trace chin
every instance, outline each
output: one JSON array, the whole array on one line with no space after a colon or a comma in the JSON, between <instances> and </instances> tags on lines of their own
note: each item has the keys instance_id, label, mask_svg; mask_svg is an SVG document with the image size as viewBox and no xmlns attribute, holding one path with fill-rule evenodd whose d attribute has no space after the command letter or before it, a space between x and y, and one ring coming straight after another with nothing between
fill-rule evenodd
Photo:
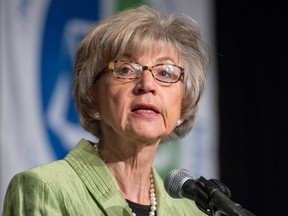
<instances>
[{"instance_id":1,"label":"chin","mask_svg":"<svg viewBox=\"0 0 288 216\"><path fill-rule=\"evenodd\" d=\"M162 135L164 134L158 135L160 134L146 133L140 133L142 134L137 133L136 136L138 139L146 142L154 144L152 143L155 143L160 142L161 138L166 137Z\"/></svg>"},{"instance_id":2,"label":"chin","mask_svg":"<svg viewBox=\"0 0 288 216\"><path fill-rule=\"evenodd\" d=\"M139 127L132 127L131 129L131 133L138 138L142 140L151 140L158 141L162 138L166 136L167 136L167 131L162 129L160 128L162 127L155 127L155 123L153 126L149 125L149 126L147 125Z\"/></svg>"}]
</instances>

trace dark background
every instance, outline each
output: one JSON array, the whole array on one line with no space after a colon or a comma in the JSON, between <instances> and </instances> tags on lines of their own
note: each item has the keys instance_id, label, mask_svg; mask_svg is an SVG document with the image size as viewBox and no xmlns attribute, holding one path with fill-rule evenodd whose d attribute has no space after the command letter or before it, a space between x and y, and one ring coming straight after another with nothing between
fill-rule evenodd
<instances>
[{"instance_id":1,"label":"dark background","mask_svg":"<svg viewBox=\"0 0 288 216\"><path fill-rule=\"evenodd\" d=\"M230 189L232 193L232 199L259 216L265 216L288 215L287 209L288 193L288 162L287 158L288 148L288 72L287 68L288 60L288 8L284 1L280 3L275 1L264 1L256 0L246 1L216 0L216 15L217 51L219 91L220 129L220 153L221 179Z\"/></svg>"}]
</instances>

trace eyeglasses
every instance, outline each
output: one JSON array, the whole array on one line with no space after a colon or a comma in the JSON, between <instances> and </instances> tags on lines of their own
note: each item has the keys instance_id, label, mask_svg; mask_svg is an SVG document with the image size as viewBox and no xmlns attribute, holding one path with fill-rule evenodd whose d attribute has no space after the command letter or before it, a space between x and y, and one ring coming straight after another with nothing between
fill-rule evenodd
<instances>
[{"instance_id":1,"label":"eyeglasses","mask_svg":"<svg viewBox=\"0 0 288 216\"><path fill-rule=\"evenodd\" d=\"M107 68L114 72L116 78L126 80L133 80L141 76L142 74L145 70L149 70L154 78L158 81L165 83L175 83L179 81L184 75L184 68L174 64L159 64L152 66L142 66L139 64L132 62L128 60L120 60L118 61L110 62ZM102 76L105 71L105 70L101 72L100 72L96 78L97 79L101 76Z\"/></svg>"}]
</instances>

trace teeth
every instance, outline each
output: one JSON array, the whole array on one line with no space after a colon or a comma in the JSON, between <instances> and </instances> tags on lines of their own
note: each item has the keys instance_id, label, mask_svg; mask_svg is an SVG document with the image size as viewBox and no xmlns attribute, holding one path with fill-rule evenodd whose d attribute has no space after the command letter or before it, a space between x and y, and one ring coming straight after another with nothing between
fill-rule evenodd
<instances>
[{"instance_id":1,"label":"teeth","mask_svg":"<svg viewBox=\"0 0 288 216\"><path fill-rule=\"evenodd\" d=\"M152 110L141 109L137 110L137 111L149 113L156 113Z\"/></svg>"}]
</instances>

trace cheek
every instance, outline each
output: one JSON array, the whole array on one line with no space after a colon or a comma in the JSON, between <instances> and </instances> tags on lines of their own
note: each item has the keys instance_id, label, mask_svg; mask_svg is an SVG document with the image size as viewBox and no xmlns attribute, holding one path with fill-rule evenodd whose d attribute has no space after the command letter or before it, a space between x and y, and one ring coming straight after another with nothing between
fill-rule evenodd
<instances>
[{"instance_id":1,"label":"cheek","mask_svg":"<svg viewBox=\"0 0 288 216\"><path fill-rule=\"evenodd\" d=\"M174 99L176 100L171 101L171 103L168 107L170 113L170 117L172 121L173 124L178 121L181 117L181 100L178 98ZM171 108L174 107L173 109Z\"/></svg>"},{"instance_id":2,"label":"cheek","mask_svg":"<svg viewBox=\"0 0 288 216\"><path fill-rule=\"evenodd\" d=\"M104 121L111 121L115 122L116 121L120 123L118 124L123 124L123 119L125 116L129 107L129 95L127 91L124 90L126 89L121 88L117 88L117 86L106 85L106 88L105 85L101 92L101 100L99 101L100 111L103 115Z\"/></svg>"},{"instance_id":3,"label":"cheek","mask_svg":"<svg viewBox=\"0 0 288 216\"><path fill-rule=\"evenodd\" d=\"M181 109L183 94L183 90L181 89L172 89L168 92L165 92L165 96L163 101L163 105L165 106L166 113L164 116L166 126L170 128L174 128L177 122L181 117Z\"/></svg>"},{"instance_id":4,"label":"cheek","mask_svg":"<svg viewBox=\"0 0 288 216\"><path fill-rule=\"evenodd\" d=\"M168 104L169 102L168 110L169 108L170 107L174 107L174 114L180 115L181 111L182 100L184 95L184 93L182 89L181 89L177 91L173 91L169 92L168 97Z\"/></svg>"}]
</instances>

